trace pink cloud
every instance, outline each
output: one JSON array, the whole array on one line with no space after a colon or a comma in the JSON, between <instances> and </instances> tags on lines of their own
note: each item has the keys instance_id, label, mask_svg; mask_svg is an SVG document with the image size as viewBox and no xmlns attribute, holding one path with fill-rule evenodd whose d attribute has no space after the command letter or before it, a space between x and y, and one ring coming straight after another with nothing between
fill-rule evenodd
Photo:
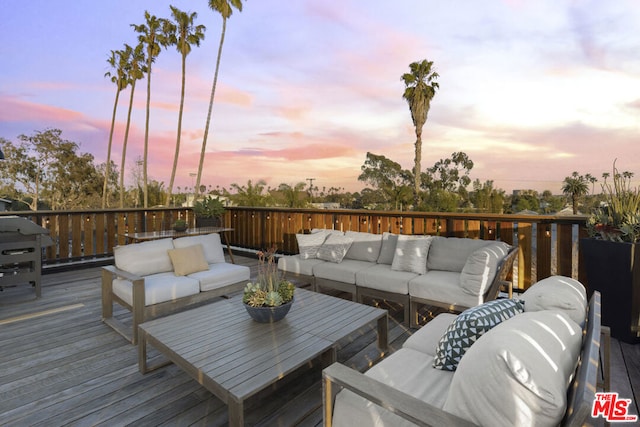
<instances>
[{"instance_id":1,"label":"pink cloud","mask_svg":"<svg viewBox=\"0 0 640 427\"><path fill-rule=\"evenodd\" d=\"M7 122L37 121L52 122L71 122L80 120L84 118L83 114L76 111L48 105L44 104L34 103L14 97L4 95L0 95L0 121Z\"/></svg>"}]
</instances>

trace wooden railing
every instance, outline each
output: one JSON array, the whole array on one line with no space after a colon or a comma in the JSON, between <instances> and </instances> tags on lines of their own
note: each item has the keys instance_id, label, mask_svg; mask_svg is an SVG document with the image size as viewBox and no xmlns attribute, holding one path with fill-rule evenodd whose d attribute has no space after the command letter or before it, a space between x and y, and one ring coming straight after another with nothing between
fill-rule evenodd
<instances>
[{"instance_id":1,"label":"wooden railing","mask_svg":"<svg viewBox=\"0 0 640 427\"><path fill-rule=\"evenodd\" d=\"M538 280L554 274L565 275L584 281L584 273L579 262L579 238L586 237L585 216L510 215L350 210L335 210L229 207L225 214L224 225L235 230L229 237L233 247L257 250L276 246L279 252L289 254L297 252L296 234L316 228L325 228L376 233L422 234L501 240L520 247L519 259L514 267L514 284L523 290ZM1 213L24 216L49 230L56 244L44 250L43 266L79 262L89 262L111 257L115 245L128 243L126 234L144 231L160 231L169 229L176 218L184 218L194 227L194 215L190 208L153 208L149 209L17 212Z\"/></svg>"}]
</instances>

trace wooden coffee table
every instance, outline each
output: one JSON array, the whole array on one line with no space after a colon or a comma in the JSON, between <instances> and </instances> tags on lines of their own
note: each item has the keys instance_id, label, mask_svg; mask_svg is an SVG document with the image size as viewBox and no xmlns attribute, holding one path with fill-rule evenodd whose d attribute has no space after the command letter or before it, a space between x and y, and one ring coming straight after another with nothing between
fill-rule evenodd
<instances>
[{"instance_id":1,"label":"wooden coffee table","mask_svg":"<svg viewBox=\"0 0 640 427\"><path fill-rule=\"evenodd\" d=\"M151 366L147 365L147 344L151 345L205 387L228 406L230 426L244 426L244 401L311 360L319 358L324 368L336 360L336 344L341 339L373 322L377 322L378 346L381 350L387 350L388 332L387 311L341 299L301 289L296 289L294 303L286 318L274 324L261 324L253 321L242 305L241 296L175 314L139 325L139 369L143 374L168 363Z\"/></svg>"}]
</instances>

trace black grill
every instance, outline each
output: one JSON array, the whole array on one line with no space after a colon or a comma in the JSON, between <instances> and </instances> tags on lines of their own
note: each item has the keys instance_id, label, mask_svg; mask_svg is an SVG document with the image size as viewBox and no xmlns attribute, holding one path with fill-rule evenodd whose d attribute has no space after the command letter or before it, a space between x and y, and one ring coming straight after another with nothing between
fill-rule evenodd
<instances>
[{"instance_id":1,"label":"black grill","mask_svg":"<svg viewBox=\"0 0 640 427\"><path fill-rule=\"evenodd\" d=\"M41 281L42 247L54 244L48 230L23 217L13 216L0 217L0 290L23 284L31 284L35 289L36 297L41 297Z\"/></svg>"}]
</instances>

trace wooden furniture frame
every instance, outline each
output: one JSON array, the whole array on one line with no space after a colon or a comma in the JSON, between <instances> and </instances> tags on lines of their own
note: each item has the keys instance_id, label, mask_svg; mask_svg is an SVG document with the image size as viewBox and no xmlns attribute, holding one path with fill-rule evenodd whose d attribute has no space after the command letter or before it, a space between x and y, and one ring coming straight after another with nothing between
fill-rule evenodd
<instances>
[{"instance_id":1,"label":"wooden furniture frame","mask_svg":"<svg viewBox=\"0 0 640 427\"><path fill-rule=\"evenodd\" d=\"M373 322L377 323L378 345L383 352L388 346L388 311L301 289L296 289L292 308L285 319L275 323L262 324L253 321L246 312L239 296L144 323L139 326L139 369L143 374L167 364L163 362L148 367L147 360L147 345L151 345L211 392L228 406L230 426L244 426L244 404L245 400L273 384L286 375L319 357L323 367L336 361L337 342Z\"/></svg>"},{"instance_id":2,"label":"wooden furniture frame","mask_svg":"<svg viewBox=\"0 0 640 427\"><path fill-rule=\"evenodd\" d=\"M323 370L324 426L331 427L336 393L342 388L347 389L399 416L419 426L474 426L475 424L449 413L396 389L338 363L335 363ZM588 420L599 382L600 375L604 374L605 391L608 391L609 353L608 345L610 341L608 328L601 326L601 297L598 292L594 292L590 301L586 325L583 331L583 344L577 369L568 391L569 395L567 411L560 425L575 427L583 425ZM601 358L601 343L604 343L604 357Z\"/></svg>"},{"instance_id":3,"label":"wooden furniture frame","mask_svg":"<svg viewBox=\"0 0 640 427\"><path fill-rule=\"evenodd\" d=\"M161 303L145 306L145 278L119 269L114 266L104 266L102 270L102 320L134 345L138 342L138 325L146 321L206 302L210 300L231 294L242 290L247 282L243 281L207 291L202 291L196 294ZM115 277L131 280L133 287L132 306L114 293L112 284ZM132 312L132 324L131 328L117 319L113 317L113 306L114 302Z\"/></svg>"}]
</instances>

